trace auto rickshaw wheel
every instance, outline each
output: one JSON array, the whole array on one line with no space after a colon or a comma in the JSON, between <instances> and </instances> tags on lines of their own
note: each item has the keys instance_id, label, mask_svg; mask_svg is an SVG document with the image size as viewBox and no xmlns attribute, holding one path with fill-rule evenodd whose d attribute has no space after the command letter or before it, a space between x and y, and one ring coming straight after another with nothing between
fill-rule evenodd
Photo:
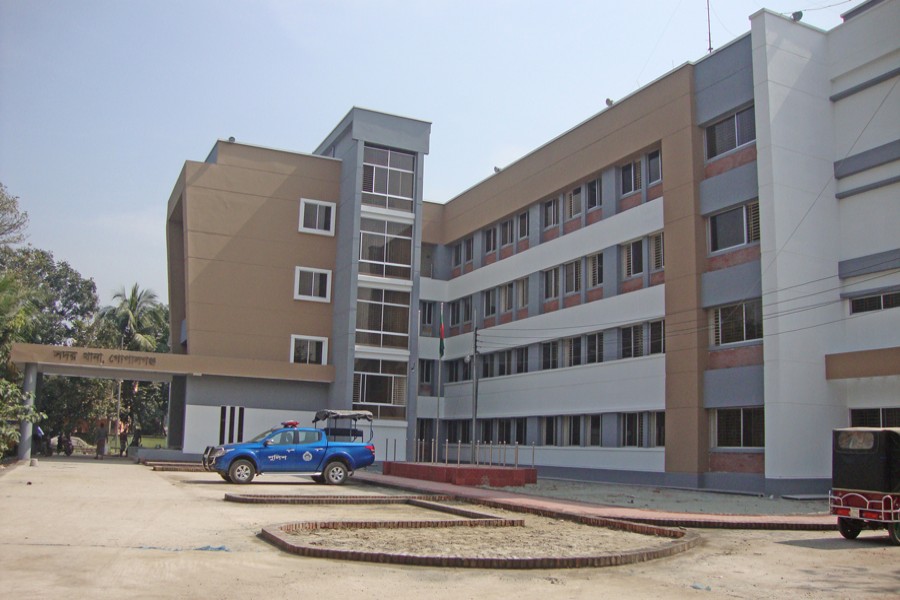
<instances>
[{"instance_id":1,"label":"auto rickshaw wheel","mask_svg":"<svg viewBox=\"0 0 900 600\"><path fill-rule=\"evenodd\" d=\"M838 520L839 533L846 539L856 539L861 531L862 530L862 526L852 519L840 517Z\"/></svg>"},{"instance_id":2,"label":"auto rickshaw wheel","mask_svg":"<svg viewBox=\"0 0 900 600\"><path fill-rule=\"evenodd\" d=\"M900 522L896 522L892 523L888 523L887 526L888 531L890 540L893 545L900 546Z\"/></svg>"}]
</instances>

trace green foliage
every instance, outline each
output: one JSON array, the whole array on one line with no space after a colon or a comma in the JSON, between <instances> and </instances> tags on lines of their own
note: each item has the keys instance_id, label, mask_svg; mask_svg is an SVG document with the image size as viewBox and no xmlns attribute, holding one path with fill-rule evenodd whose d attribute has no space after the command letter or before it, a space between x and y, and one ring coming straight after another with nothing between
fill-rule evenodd
<instances>
[{"instance_id":1,"label":"green foliage","mask_svg":"<svg viewBox=\"0 0 900 600\"><path fill-rule=\"evenodd\" d=\"M43 419L46 415L37 411L32 405L26 405L27 397L17 385L4 380L0 380L0 453L5 452L13 447L20 440L20 423L24 421L35 423Z\"/></svg>"},{"instance_id":2,"label":"green foliage","mask_svg":"<svg viewBox=\"0 0 900 600\"><path fill-rule=\"evenodd\" d=\"M128 293L123 287L114 294L115 305L102 308L100 318L112 324L120 336L120 348L127 350L144 351L155 351L158 343L158 338L163 331L168 329L168 310L161 305L153 291L148 289L141 290L136 282Z\"/></svg>"},{"instance_id":3,"label":"green foliage","mask_svg":"<svg viewBox=\"0 0 900 600\"><path fill-rule=\"evenodd\" d=\"M0 245L6 246L6 245L19 243L25 240L25 235L24 231L27 226L28 221L28 217L27 213L21 210L18 203L18 198L10 194L5 186L0 182Z\"/></svg>"},{"instance_id":4,"label":"green foliage","mask_svg":"<svg viewBox=\"0 0 900 600\"><path fill-rule=\"evenodd\" d=\"M55 434L62 432L71 433L77 429L82 433L91 432L88 424L115 414L115 382L111 380L55 376L43 376L39 383L37 393L37 404L42 412L48 414L44 426L45 432Z\"/></svg>"}]
</instances>

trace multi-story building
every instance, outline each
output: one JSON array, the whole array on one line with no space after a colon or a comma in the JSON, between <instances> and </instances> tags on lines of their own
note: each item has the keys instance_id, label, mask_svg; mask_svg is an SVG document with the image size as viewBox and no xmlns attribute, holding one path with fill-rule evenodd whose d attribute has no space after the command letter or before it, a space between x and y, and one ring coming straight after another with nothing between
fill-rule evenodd
<instances>
[{"instance_id":1,"label":"multi-story building","mask_svg":"<svg viewBox=\"0 0 900 600\"><path fill-rule=\"evenodd\" d=\"M173 422L183 417L185 451L196 452L212 439L240 435L240 414L257 429L278 418L322 407L374 409L382 458L413 458L414 439L436 440L440 457L471 459L472 442L525 446L543 475L663 485L785 493L826 489L830 479L830 429L851 424L900 425L900 310L900 192L900 0L869 0L845 15L845 23L826 32L765 10L751 16L751 31L699 61L680 66L443 204L422 203L423 159L428 150L428 123L355 109L311 156L219 141L206 163L188 163L170 202L170 295L173 331L182 331L179 352L259 359L261 366L296 362L292 377L225 378L183 377L173 385Z\"/></svg>"}]
</instances>

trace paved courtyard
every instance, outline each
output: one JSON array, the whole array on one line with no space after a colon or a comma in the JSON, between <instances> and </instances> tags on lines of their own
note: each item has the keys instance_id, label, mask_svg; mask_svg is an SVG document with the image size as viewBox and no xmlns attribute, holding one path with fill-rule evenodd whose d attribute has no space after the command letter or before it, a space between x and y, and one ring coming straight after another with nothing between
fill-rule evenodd
<instances>
[{"instance_id":1,"label":"paved courtyard","mask_svg":"<svg viewBox=\"0 0 900 600\"><path fill-rule=\"evenodd\" d=\"M356 480L341 488L319 486L302 477L264 477L244 488L223 483L216 474L154 471L122 459L58 458L40 459L38 466L21 465L0 471L0 586L6 597L131 598L251 598L267 596L333 598L355 597L404 599L439 598L592 598L603 597L660 598L700 597L713 598L890 598L900 594L900 548L890 546L885 532L864 532L857 541L846 541L833 531L780 531L697 529L703 540L699 547L673 557L622 567L518 571L395 566L299 557L283 553L257 537L263 526L298 520L310 508L291 505L248 505L222 501L226 492L297 494L401 494L405 491ZM317 517L354 518L357 505L314 508Z\"/></svg>"}]
</instances>

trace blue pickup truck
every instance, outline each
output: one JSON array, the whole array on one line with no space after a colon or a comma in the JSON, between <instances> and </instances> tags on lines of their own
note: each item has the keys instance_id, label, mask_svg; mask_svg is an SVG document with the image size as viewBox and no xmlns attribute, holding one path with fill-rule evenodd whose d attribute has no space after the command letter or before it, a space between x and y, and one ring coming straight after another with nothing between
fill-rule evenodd
<instances>
[{"instance_id":1,"label":"blue pickup truck","mask_svg":"<svg viewBox=\"0 0 900 600\"><path fill-rule=\"evenodd\" d=\"M307 428L299 427L298 421L289 421L262 433L247 442L235 443L206 447L202 461L205 470L218 472L225 481L238 484L250 483L256 475L266 473L288 473L308 475L316 482L337 485L343 484L354 471L373 464L375 459L375 449L369 436L369 442L362 442L363 432L355 427L358 419L372 420L372 414L367 411L344 411L324 410L317 413L313 423L321 422L332 425L339 419L349 419L352 423L351 427L343 428L332 426Z\"/></svg>"}]
</instances>

